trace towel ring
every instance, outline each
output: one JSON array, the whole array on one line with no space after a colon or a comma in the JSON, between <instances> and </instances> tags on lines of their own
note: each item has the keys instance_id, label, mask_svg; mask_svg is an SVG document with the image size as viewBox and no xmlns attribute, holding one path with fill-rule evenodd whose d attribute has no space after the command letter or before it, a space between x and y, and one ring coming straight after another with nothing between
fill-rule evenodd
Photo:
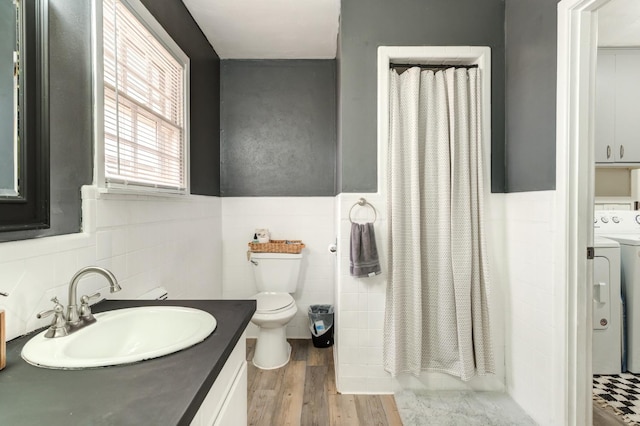
<instances>
[{"instance_id":1,"label":"towel ring","mask_svg":"<svg viewBox=\"0 0 640 426\"><path fill-rule=\"evenodd\" d=\"M364 198L361 198L350 208L349 213L349 219L351 223L354 223L352 217L352 213L353 209L357 206L366 206L366 205L370 206L374 213L374 218L373 222L377 221L377 212L374 206L370 203Z\"/></svg>"}]
</instances>

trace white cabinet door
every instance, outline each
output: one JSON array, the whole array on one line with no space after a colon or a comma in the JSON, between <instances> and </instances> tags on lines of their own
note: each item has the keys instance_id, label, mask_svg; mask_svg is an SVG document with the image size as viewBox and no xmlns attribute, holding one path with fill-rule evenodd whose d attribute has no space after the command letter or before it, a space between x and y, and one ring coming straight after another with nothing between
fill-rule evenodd
<instances>
[{"instance_id":1,"label":"white cabinet door","mask_svg":"<svg viewBox=\"0 0 640 426\"><path fill-rule=\"evenodd\" d=\"M620 162L640 162L640 110L639 106L640 98L640 51L635 50L617 51L615 60L616 72L615 117L616 158Z\"/></svg>"},{"instance_id":2,"label":"white cabinet door","mask_svg":"<svg viewBox=\"0 0 640 426\"><path fill-rule=\"evenodd\" d=\"M610 52L600 50L598 53L597 61L596 84L595 111L594 132L595 130L595 161L599 163L612 162L615 160L614 154L615 148L615 133L614 129L615 123L615 78L616 55Z\"/></svg>"},{"instance_id":3,"label":"white cabinet door","mask_svg":"<svg viewBox=\"0 0 640 426\"><path fill-rule=\"evenodd\" d=\"M236 377L224 403L213 426L246 425L248 416L247 409L247 367L245 361Z\"/></svg>"},{"instance_id":4,"label":"white cabinet door","mask_svg":"<svg viewBox=\"0 0 640 426\"><path fill-rule=\"evenodd\" d=\"M236 345L202 403L190 426L209 426L221 424L217 419L223 418L227 421L226 425L246 425L247 413L247 390L246 357L246 331ZM234 407L227 411L226 406Z\"/></svg>"}]
</instances>

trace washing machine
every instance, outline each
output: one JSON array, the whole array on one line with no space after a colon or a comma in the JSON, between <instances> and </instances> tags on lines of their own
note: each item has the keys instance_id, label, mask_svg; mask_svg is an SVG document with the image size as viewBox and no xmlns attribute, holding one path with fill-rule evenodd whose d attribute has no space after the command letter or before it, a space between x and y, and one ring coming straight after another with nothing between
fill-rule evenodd
<instances>
[{"instance_id":1,"label":"washing machine","mask_svg":"<svg viewBox=\"0 0 640 426\"><path fill-rule=\"evenodd\" d=\"M620 244L613 240L597 236L594 239L593 309L593 329L592 362L593 374L618 374L622 373L623 339L622 314L622 305L620 279Z\"/></svg>"},{"instance_id":2,"label":"washing machine","mask_svg":"<svg viewBox=\"0 0 640 426\"><path fill-rule=\"evenodd\" d=\"M620 246L621 287L623 302L623 332L624 338L623 342L626 364L626 371L638 374L640 373L640 211L596 211L594 230L595 234L618 242Z\"/></svg>"}]
</instances>

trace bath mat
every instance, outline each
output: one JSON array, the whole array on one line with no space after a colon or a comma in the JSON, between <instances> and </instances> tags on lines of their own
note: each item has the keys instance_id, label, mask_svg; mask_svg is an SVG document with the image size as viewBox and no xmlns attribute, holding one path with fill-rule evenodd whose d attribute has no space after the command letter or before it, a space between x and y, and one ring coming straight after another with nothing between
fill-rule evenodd
<instances>
[{"instance_id":1,"label":"bath mat","mask_svg":"<svg viewBox=\"0 0 640 426\"><path fill-rule=\"evenodd\" d=\"M404 390L395 394L396 404L404 426L514 426L535 426L536 424L507 394L495 392L438 391Z\"/></svg>"},{"instance_id":2,"label":"bath mat","mask_svg":"<svg viewBox=\"0 0 640 426\"><path fill-rule=\"evenodd\" d=\"M627 423L635 425L640 425L640 375L629 373L625 373L618 375L594 375L593 380L593 398L597 403L613 408L616 413Z\"/></svg>"}]
</instances>

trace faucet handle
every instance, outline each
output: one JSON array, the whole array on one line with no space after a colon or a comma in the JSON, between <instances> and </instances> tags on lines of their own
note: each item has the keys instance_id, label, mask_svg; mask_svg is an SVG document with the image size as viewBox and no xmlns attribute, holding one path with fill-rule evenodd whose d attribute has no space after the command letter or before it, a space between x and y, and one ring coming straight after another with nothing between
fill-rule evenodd
<instances>
[{"instance_id":1,"label":"faucet handle","mask_svg":"<svg viewBox=\"0 0 640 426\"><path fill-rule=\"evenodd\" d=\"M89 296L85 295L81 296L80 316L82 320L86 323L95 322L96 320L92 313L89 305L89 301L97 299L102 295L98 292Z\"/></svg>"},{"instance_id":2,"label":"faucet handle","mask_svg":"<svg viewBox=\"0 0 640 426\"><path fill-rule=\"evenodd\" d=\"M51 310L47 310L39 312L36 316L39 319L47 317L57 312L53 309L49 309Z\"/></svg>"},{"instance_id":3,"label":"faucet handle","mask_svg":"<svg viewBox=\"0 0 640 426\"><path fill-rule=\"evenodd\" d=\"M40 319L48 316L54 314L62 314L64 310L64 308L59 302L57 298L58 297L54 297L50 300L55 304L53 309L47 310L41 312L36 315L38 319Z\"/></svg>"},{"instance_id":4,"label":"faucet handle","mask_svg":"<svg viewBox=\"0 0 640 426\"><path fill-rule=\"evenodd\" d=\"M101 292L97 292L92 295L86 296L88 295L85 295L81 296L81 304L83 305L88 304L92 300L94 300L100 297L101 296Z\"/></svg>"},{"instance_id":5,"label":"faucet handle","mask_svg":"<svg viewBox=\"0 0 640 426\"><path fill-rule=\"evenodd\" d=\"M44 336L48 338L65 336L68 335L68 326L65 319L64 314L64 307L59 303L55 297L51 300L55 303L54 309L43 311L37 314L37 319L43 318L49 316L53 314L54 318L48 330Z\"/></svg>"}]
</instances>

